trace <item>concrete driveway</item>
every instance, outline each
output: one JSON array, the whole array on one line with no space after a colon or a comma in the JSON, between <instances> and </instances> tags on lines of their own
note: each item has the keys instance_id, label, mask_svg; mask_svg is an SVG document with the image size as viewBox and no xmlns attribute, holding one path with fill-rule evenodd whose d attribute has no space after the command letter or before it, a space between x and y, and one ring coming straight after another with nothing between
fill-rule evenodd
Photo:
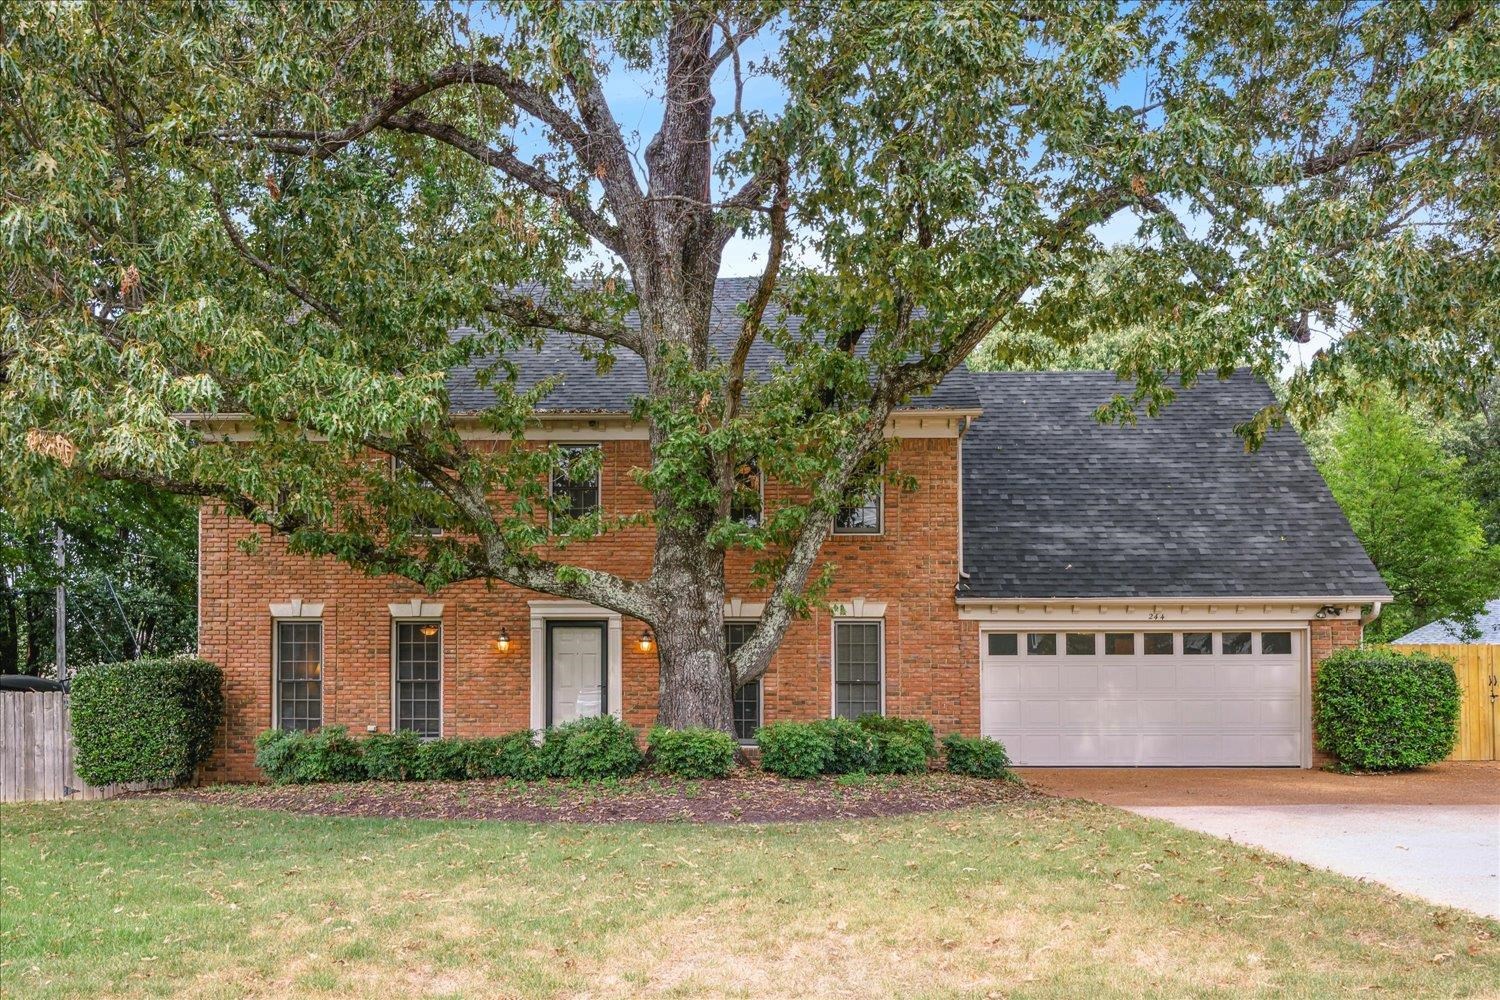
<instances>
[{"instance_id":1,"label":"concrete driveway","mask_svg":"<svg viewBox=\"0 0 1500 1000\"><path fill-rule=\"evenodd\" d=\"M1025 780L1052 794L1104 802L1193 829L1278 853L1303 863L1378 882L1404 893L1500 919L1500 763L1443 764L1408 775L1348 776L1319 771L1259 769L1020 769Z\"/></svg>"}]
</instances>

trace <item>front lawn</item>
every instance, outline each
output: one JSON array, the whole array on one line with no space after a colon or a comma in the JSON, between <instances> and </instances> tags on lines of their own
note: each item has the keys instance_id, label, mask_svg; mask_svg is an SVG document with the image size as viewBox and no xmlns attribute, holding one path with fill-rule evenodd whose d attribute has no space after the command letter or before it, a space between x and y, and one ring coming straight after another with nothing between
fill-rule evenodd
<instances>
[{"instance_id":1,"label":"front lawn","mask_svg":"<svg viewBox=\"0 0 1500 1000\"><path fill-rule=\"evenodd\" d=\"M776 825L557 825L320 817L168 799L0 807L0 991L7 996L185 995L194 996L505 996L898 995L902 996L1329 995L1368 990L1387 996L1483 994L1500 983L1499 926L1102 806L1045 799L886 819Z\"/></svg>"}]
</instances>

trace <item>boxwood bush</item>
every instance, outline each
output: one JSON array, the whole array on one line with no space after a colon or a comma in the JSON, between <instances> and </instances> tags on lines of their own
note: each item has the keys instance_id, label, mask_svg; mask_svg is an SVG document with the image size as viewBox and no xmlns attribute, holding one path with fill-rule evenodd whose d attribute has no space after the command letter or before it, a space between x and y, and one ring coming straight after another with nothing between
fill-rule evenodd
<instances>
[{"instance_id":1,"label":"boxwood bush","mask_svg":"<svg viewBox=\"0 0 1500 1000\"><path fill-rule=\"evenodd\" d=\"M640 769L643 757L637 744L634 730L612 715L605 715L577 720L547 730L538 751L539 759L538 771L541 776L564 779L594 779L626 777Z\"/></svg>"},{"instance_id":2,"label":"boxwood bush","mask_svg":"<svg viewBox=\"0 0 1500 1000\"><path fill-rule=\"evenodd\" d=\"M279 784L357 781L368 777L360 742L349 735L346 726L327 726L315 731L286 731L270 728L258 735L256 742L256 764L274 782Z\"/></svg>"},{"instance_id":3,"label":"boxwood bush","mask_svg":"<svg viewBox=\"0 0 1500 1000\"><path fill-rule=\"evenodd\" d=\"M679 730L658 726L651 730L648 743L652 768L660 772L690 779L725 778L733 770L736 745L735 740L728 733L699 727L691 727Z\"/></svg>"},{"instance_id":4,"label":"boxwood bush","mask_svg":"<svg viewBox=\"0 0 1500 1000\"><path fill-rule=\"evenodd\" d=\"M440 738L419 742L419 750L416 760L415 775L419 780L442 781L455 781L467 778L471 741L456 738L444 739Z\"/></svg>"},{"instance_id":5,"label":"boxwood bush","mask_svg":"<svg viewBox=\"0 0 1500 1000\"><path fill-rule=\"evenodd\" d=\"M372 780L395 781L413 780L419 777L418 757L421 753L422 741L418 734L408 729L392 733L378 733L366 737L361 745L365 775Z\"/></svg>"},{"instance_id":6,"label":"boxwood bush","mask_svg":"<svg viewBox=\"0 0 1500 1000\"><path fill-rule=\"evenodd\" d=\"M910 774L924 773L927 769L928 754L924 745L917 740L898 732L887 732L876 737L876 761L871 771L875 773Z\"/></svg>"},{"instance_id":7,"label":"boxwood bush","mask_svg":"<svg viewBox=\"0 0 1500 1000\"><path fill-rule=\"evenodd\" d=\"M821 773L834 774L847 774L869 772L876 769L879 762L879 754L875 739L869 731L852 721L844 718L834 717L814 721L811 725L822 731L828 740L829 748Z\"/></svg>"},{"instance_id":8,"label":"boxwood bush","mask_svg":"<svg viewBox=\"0 0 1500 1000\"><path fill-rule=\"evenodd\" d=\"M540 757L532 731L526 730L496 738L479 738L468 741L467 776L471 778L504 778L520 780L533 780L543 777Z\"/></svg>"},{"instance_id":9,"label":"boxwood bush","mask_svg":"<svg viewBox=\"0 0 1500 1000\"><path fill-rule=\"evenodd\" d=\"M935 733L931 724L925 720L866 714L857 719L858 725L878 738L887 735L899 735L914 742L922 749L925 756L930 757L935 755L937 743Z\"/></svg>"},{"instance_id":10,"label":"boxwood bush","mask_svg":"<svg viewBox=\"0 0 1500 1000\"><path fill-rule=\"evenodd\" d=\"M761 750L760 763L764 770L790 778L812 778L825 772L834 747L826 729L813 723L777 722L757 729L756 738Z\"/></svg>"},{"instance_id":11,"label":"boxwood bush","mask_svg":"<svg viewBox=\"0 0 1500 1000\"><path fill-rule=\"evenodd\" d=\"M1459 688L1452 663L1423 653L1402 653L1382 646L1339 650L1321 662L1316 678L1314 720L1318 744L1335 757L1340 770L1380 771L1409 770L1442 760L1450 754L1456 741L1460 702Z\"/></svg>"},{"instance_id":12,"label":"boxwood bush","mask_svg":"<svg viewBox=\"0 0 1500 1000\"><path fill-rule=\"evenodd\" d=\"M1008 754L1001 743L986 737L966 737L954 732L945 738L943 744L946 754L947 769L953 773L982 778L1006 778L1011 776Z\"/></svg>"},{"instance_id":13,"label":"boxwood bush","mask_svg":"<svg viewBox=\"0 0 1500 1000\"><path fill-rule=\"evenodd\" d=\"M216 665L197 659L147 659L82 667L74 678L69 696L77 773L88 783L185 781L212 753L215 733L223 718L222 672Z\"/></svg>"}]
</instances>

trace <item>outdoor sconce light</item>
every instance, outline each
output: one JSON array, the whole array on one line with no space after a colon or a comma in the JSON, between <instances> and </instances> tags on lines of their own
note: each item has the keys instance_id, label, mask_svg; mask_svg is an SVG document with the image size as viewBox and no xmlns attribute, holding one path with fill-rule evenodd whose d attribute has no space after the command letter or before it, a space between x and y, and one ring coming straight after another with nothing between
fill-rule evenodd
<instances>
[{"instance_id":1,"label":"outdoor sconce light","mask_svg":"<svg viewBox=\"0 0 1500 1000\"><path fill-rule=\"evenodd\" d=\"M638 641L639 649L644 653L649 653L653 649L654 643L654 636L648 627L641 635Z\"/></svg>"},{"instance_id":2,"label":"outdoor sconce light","mask_svg":"<svg viewBox=\"0 0 1500 1000\"><path fill-rule=\"evenodd\" d=\"M494 647L498 652L503 653L508 651L510 644L510 639L507 628L502 627L496 640L494 640Z\"/></svg>"}]
</instances>

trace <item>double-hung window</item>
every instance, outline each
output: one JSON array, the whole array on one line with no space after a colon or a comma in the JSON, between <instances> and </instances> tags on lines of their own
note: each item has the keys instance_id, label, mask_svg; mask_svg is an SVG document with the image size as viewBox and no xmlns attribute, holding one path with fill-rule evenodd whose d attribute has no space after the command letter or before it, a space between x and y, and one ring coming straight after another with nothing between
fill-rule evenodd
<instances>
[{"instance_id":1,"label":"double-hung window","mask_svg":"<svg viewBox=\"0 0 1500 1000\"><path fill-rule=\"evenodd\" d=\"M323 628L321 621L280 620L275 622L274 643L277 710L277 722L280 728L287 730L316 730L323 722L322 674Z\"/></svg>"},{"instance_id":2,"label":"double-hung window","mask_svg":"<svg viewBox=\"0 0 1500 1000\"><path fill-rule=\"evenodd\" d=\"M733 722L735 738L741 742L754 741L756 730L761 726L762 712L761 678L737 686L733 698ZM757 624L753 621L726 621L725 626L726 652L731 656L748 641Z\"/></svg>"},{"instance_id":3,"label":"double-hung window","mask_svg":"<svg viewBox=\"0 0 1500 1000\"><path fill-rule=\"evenodd\" d=\"M837 514L833 530L833 534L880 534L883 530L883 483L877 483L870 494L857 501L841 508Z\"/></svg>"},{"instance_id":4,"label":"double-hung window","mask_svg":"<svg viewBox=\"0 0 1500 1000\"><path fill-rule=\"evenodd\" d=\"M600 508L600 469L598 445L572 445L560 448L560 458L553 470L551 481L551 493L555 501L560 501L560 509L555 512L565 519L578 519L592 514Z\"/></svg>"},{"instance_id":5,"label":"double-hung window","mask_svg":"<svg viewBox=\"0 0 1500 1000\"><path fill-rule=\"evenodd\" d=\"M394 643L394 730L411 730L426 738L435 738L441 736L441 666L442 662L441 627L439 621L400 621L395 624Z\"/></svg>"},{"instance_id":6,"label":"double-hung window","mask_svg":"<svg viewBox=\"0 0 1500 1000\"><path fill-rule=\"evenodd\" d=\"M753 460L745 460L736 465L734 477L734 491L731 501L731 518L752 527L760 527L764 514L764 488L762 476L757 463Z\"/></svg>"},{"instance_id":7,"label":"double-hung window","mask_svg":"<svg viewBox=\"0 0 1500 1000\"><path fill-rule=\"evenodd\" d=\"M854 720L865 714L883 714L883 639L882 624L877 621L841 621L835 623L834 652L834 715Z\"/></svg>"}]
</instances>

